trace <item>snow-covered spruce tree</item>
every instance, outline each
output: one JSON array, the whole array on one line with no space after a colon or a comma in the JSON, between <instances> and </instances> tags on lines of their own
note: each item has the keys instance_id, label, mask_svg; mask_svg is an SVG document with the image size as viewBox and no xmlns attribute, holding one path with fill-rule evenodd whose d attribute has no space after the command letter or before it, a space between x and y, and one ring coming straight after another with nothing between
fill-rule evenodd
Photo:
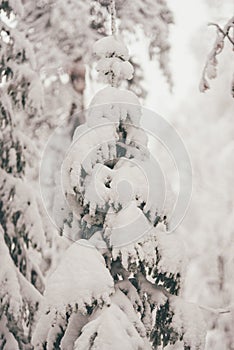
<instances>
[{"instance_id":1,"label":"snow-covered spruce tree","mask_svg":"<svg viewBox=\"0 0 234 350\"><path fill-rule=\"evenodd\" d=\"M234 34L233 36L234 28L234 15L226 24L223 28L215 23L210 23L210 25L215 26L217 30L216 38L214 43L212 49L208 55L206 63L204 67L200 84L200 92L204 92L210 88L210 84L209 84L208 80L214 79L217 77L218 55L222 53L225 43L230 44L233 51L234 49ZM232 97L234 97L234 72L231 84L231 93Z\"/></svg>"},{"instance_id":2,"label":"snow-covered spruce tree","mask_svg":"<svg viewBox=\"0 0 234 350\"><path fill-rule=\"evenodd\" d=\"M44 286L44 282L41 270L42 255L46 242L46 231L45 226L42 222L42 212L35 184L37 176L37 163L38 157L36 147L31 138L35 124L42 110L41 100L42 92L41 84L35 71L35 59L32 49L23 32L18 30L18 26L23 14L23 7L20 1L2 1L0 6L1 20L1 38L0 44L1 48L0 61L1 82L0 123L0 177L1 181L0 188L0 264L1 268L0 289L0 348L10 350L20 349L24 350L32 348L30 339L36 313Z\"/></svg>"},{"instance_id":3,"label":"snow-covered spruce tree","mask_svg":"<svg viewBox=\"0 0 234 350\"><path fill-rule=\"evenodd\" d=\"M140 126L142 110L137 97L130 91L120 89L119 85L123 79L131 79L134 69L128 61L129 52L116 33L114 12L114 1L112 1L112 35L101 39L94 44L94 52L99 59L97 69L103 81L111 85L98 92L93 99L86 115L86 123L76 129L71 147L63 163L62 174L65 194L73 215L70 222L69 238L74 241L66 251L58 267L48 279L41 308L40 316L32 340L35 349L52 349L81 350L94 349L105 350L134 349L138 350L170 348L171 349L204 349L205 326L200 308L196 305L187 303L178 295L185 263L181 243L175 235L168 235L165 215L158 197L160 190L152 159L147 148L147 136ZM124 185L120 187L121 181L131 183L132 191ZM150 186L145 185L144 173Z\"/></svg>"},{"instance_id":4,"label":"snow-covered spruce tree","mask_svg":"<svg viewBox=\"0 0 234 350\"><path fill-rule=\"evenodd\" d=\"M94 46L94 42L105 35L109 27L109 11L110 0L105 1L93 0L89 1L73 0L66 2L59 0L36 1L24 0L24 21L21 23L23 27L27 26L27 37L34 48L37 64L37 70L42 82L45 93L45 105L43 117L38 120L38 127L43 127L48 133L63 122L63 127L59 129L54 138L54 144L51 143L50 156L53 160L54 165L41 178L48 210L51 214L57 210L58 196L57 184L58 182L56 170L64 156L64 152L70 144L75 127L84 121L83 113L78 113L84 106L85 78L89 75L93 80L93 73L90 47ZM165 1L139 0L133 2L129 0L117 0L117 13L120 19L121 30L128 35L130 31L136 38L140 32L147 37L149 58L157 58L160 66L169 81L171 81L168 63L168 56L170 49L168 37L170 25L173 21L172 15ZM136 56L129 59L135 67L135 75L125 84L140 97L144 97L146 91L143 85L143 76L141 66ZM89 68L85 70L85 64ZM130 9L134 6L133 11Z\"/></svg>"}]
</instances>

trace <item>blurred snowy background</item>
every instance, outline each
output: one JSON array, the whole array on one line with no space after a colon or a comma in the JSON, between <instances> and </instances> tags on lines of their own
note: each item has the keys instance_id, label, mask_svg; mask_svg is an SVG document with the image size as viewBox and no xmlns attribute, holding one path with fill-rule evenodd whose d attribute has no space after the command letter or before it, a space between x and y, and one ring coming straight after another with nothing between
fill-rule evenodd
<instances>
[{"instance_id":1,"label":"blurred snowy background","mask_svg":"<svg viewBox=\"0 0 234 350\"><path fill-rule=\"evenodd\" d=\"M234 291L233 266L234 262L234 194L233 187L234 157L234 106L233 99L230 93L230 87L234 65L233 56L231 45L227 45L226 50L219 58L218 79L211 82L212 88L206 94L201 94L198 87L203 66L207 51L211 48L215 33L215 29L206 25L210 22L225 23L226 19L233 10L234 6L232 1L169 1L168 4L174 13L175 25L171 32L170 40L172 45L171 58L171 66L174 83L173 94L169 93L161 76L155 68L153 63L145 65L146 81L149 92L145 104L170 120L180 133L186 145L191 158L193 169L193 192L189 210L181 226L178 230L182 232L190 259L185 286L185 293L188 300L214 307L224 307L233 303ZM217 320L211 321L211 330L208 335L206 349L231 349L231 341L234 331L234 320L227 315L223 315Z\"/></svg>"},{"instance_id":2,"label":"blurred snowy background","mask_svg":"<svg viewBox=\"0 0 234 350\"><path fill-rule=\"evenodd\" d=\"M54 269L68 244L57 236L56 229L51 226L41 202L38 175L42 154L50 135L54 135L51 151L43 165L41 183L49 212L60 216L60 205L56 172L76 126L84 121L84 115L78 112L88 107L91 99L101 86L97 83L92 64L92 46L95 40L103 35L102 25L108 27L109 23L92 0L92 11L88 2L79 1L79 11L75 1L49 0L38 3L27 0L2 2L1 13L1 72L2 76L1 87L1 124L3 128L1 135L1 178L4 185L0 188L1 200L1 230L2 246L1 257L3 261L2 277L6 275L13 285L2 284L1 300L6 301L8 313L1 318L1 330L11 344L16 344L16 340L8 333L7 317L18 335L28 327L28 340L31 335L31 328L11 320L11 312L22 320L21 311L25 312L25 324L29 315L34 314L41 297L37 291L43 292L46 278ZM215 27L207 27L210 21L224 26L234 13L233 0L177 0L168 0L168 7L172 11L174 22L167 37L167 28L156 18L156 23L163 32L161 46L170 42L169 63L165 55L164 75L156 58L149 59L150 27L153 23L153 17L145 18L144 26L149 26L147 33L137 29L138 39L134 33L125 32L125 40L130 49L131 58L136 59L135 68L140 67L131 88L142 89L141 103L165 118L175 127L186 145L193 166L193 190L190 207L182 223L174 233L185 242L185 254L189 259L182 293L187 301L198 303L206 308L223 309L232 312L208 315L209 330L206 343L206 350L233 350L234 338L234 190L233 182L234 164L234 103L230 91L234 65L231 43L226 42L224 50L218 58L218 77L210 82L211 89L204 93L199 92L199 84L207 56L211 49L216 35ZM121 6L117 12L121 18L123 28L128 29L144 20L141 14L121 11ZM54 129L63 121L65 127L54 133ZM151 144L152 152L158 153L158 145ZM167 82L171 77L173 82L171 92ZM27 341L22 335L22 348ZM8 8L9 2L13 9ZM12 75L15 80L11 83Z\"/></svg>"}]
</instances>

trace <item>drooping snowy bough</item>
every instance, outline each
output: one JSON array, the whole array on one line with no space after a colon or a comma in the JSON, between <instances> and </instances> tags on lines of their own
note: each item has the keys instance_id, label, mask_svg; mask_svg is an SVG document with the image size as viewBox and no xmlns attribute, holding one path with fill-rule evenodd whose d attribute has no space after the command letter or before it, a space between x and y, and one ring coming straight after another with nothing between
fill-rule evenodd
<instances>
[{"instance_id":1,"label":"drooping snowy bough","mask_svg":"<svg viewBox=\"0 0 234 350\"><path fill-rule=\"evenodd\" d=\"M142 111L138 99L132 92L118 89L121 79L131 79L133 72L127 48L117 36L113 35L98 41L93 48L98 60L97 69L103 81L112 84L96 93L86 114L86 123L76 129L71 146L63 163L62 172L63 189L69 209L61 220L63 233L73 241L56 270L49 278L41 307L41 315L34 333L33 342L35 349L48 349L85 350L89 349L110 350L150 349L163 348L172 343L187 349L203 349L205 329L201 311L197 306L186 303L178 296L185 263L182 246L176 235L167 235L166 211L170 204L164 206L160 185L148 148L148 139L140 123Z\"/></svg>"},{"instance_id":2,"label":"drooping snowy bough","mask_svg":"<svg viewBox=\"0 0 234 350\"><path fill-rule=\"evenodd\" d=\"M200 92L204 92L210 88L209 80L215 79L217 77L218 57L223 51L226 42L231 45L233 51L234 49L234 41L233 37L234 25L234 16L229 19L223 29L218 24L214 23L210 23L211 26L215 26L217 32L215 40L212 48L207 58L200 83ZM231 94L234 98L234 75L233 73L231 84Z\"/></svg>"}]
</instances>

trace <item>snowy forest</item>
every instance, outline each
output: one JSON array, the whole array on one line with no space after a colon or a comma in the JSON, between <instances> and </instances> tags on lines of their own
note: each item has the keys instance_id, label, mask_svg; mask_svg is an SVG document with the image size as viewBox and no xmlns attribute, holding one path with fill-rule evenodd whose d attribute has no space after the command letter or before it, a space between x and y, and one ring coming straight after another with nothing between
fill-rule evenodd
<instances>
[{"instance_id":1,"label":"snowy forest","mask_svg":"<svg viewBox=\"0 0 234 350\"><path fill-rule=\"evenodd\" d=\"M233 0L37 0L0 0L1 31L0 36L0 324L0 350L234 350L234 189L233 184L234 162L234 7Z\"/></svg>"}]
</instances>

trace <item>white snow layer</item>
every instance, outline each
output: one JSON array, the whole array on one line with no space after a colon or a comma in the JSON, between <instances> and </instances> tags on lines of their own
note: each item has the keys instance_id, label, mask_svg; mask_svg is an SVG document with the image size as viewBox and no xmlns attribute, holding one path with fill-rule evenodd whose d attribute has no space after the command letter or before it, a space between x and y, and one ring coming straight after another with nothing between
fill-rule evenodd
<instances>
[{"instance_id":1,"label":"white snow layer","mask_svg":"<svg viewBox=\"0 0 234 350\"><path fill-rule=\"evenodd\" d=\"M116 57L111 57L113 58L103 58L99 60L96 66L96 70L99 72L99 76L100 80L104 83L112 83L113 79L115 79L115 81L120 81L124 79L130 80L133 76L134 69L131 63L127 61L123 61L120 59Z\"/></svg>"},{"instance_id":2,"label":"white snow layer","mask_svg":"<svg viewBox=\"0 0 234 350\"><path fill-rule=\"evenodd\" d=\"M183 340L186 345L190 346L191 350L204 349L205 345L205 340L207 329L207 325L205 322L202 310L198 305L191 303L186 302L181 298L177 296L170 296L170 306L174 313L172 321L172 327L180 334L184 333Z\"/></svg>"},{"instance_id":3,"label":"white snow layer","mask_svg":"<svg viewBox=\"0 0 234 350\"><path fill-rule=\"evenodd\" d=\"M92 305L95 300L100 305L106 304L111 305L110 296L114 291L113 284L113 280L107 268L106 268L104 259L98 251L84 240L81 240L74 243L65 251L64 256L57 268L48 278L44 296L44 304L41 305L41 316L36 326L32 341L35 349L42 349L42 342L47 340L48 349L53 349L53 343L57 335L61 330L59 325L64 326L67 312L71 311L80 313L85 315L87 312L86 307Z\"/></svg>"},{"instance_id":4,"label":"white snow layer","mask_svg":"<svg viewBox=\"0 0 234 350\"><path fill-rule=\"evenodd\" d=\"M176 275L178 273L183 274L185 271L187 261L186 259L186 255L184 242L176 231L168 234L162 229L162 225L159 225L159 229L157 232L157 244L158 252L160 256L160 260L157 266L159 272L168 274L172 273Z\"/></svg>"},{"instance_id":5,"label":"white snow layer","mask_svg":"<svg viewBox=\"0 0 234 350\"><path fill-rule=\"evenodd\" d=\"M30 228L28 231L28 239L31 241L32 245L37 245L35 246L42 249L45 245L45 239L43 226L40 217L38 208L38 204L36 198L32 194L32 190L30 185L20 179L8 176L7 181L5 184L5 188L4 196L2 199L4 203L8 203L10 212L15 213L17 210L20 214L17 222L18 228L24 224L26 225L26 230L29 226ZM9 233L13 235L15 231L14 223L8 220L7 225L7 229ZM6 176L6 173L0 169L0 176L3 181ZM10 195L12 188L14 188L14 200L9 200Z\"/></svg>"},{"instance_id":6,"label":"white snow layer","mask_svg":"<svg viewBox=\"0 0 234 350\"><path fill-rule=\"evenodd\" d=\"M90 155L85 160L85 162L80 162L80 157L82 157L82 147L79 154L75 145L75 148L64 163L63 175L65 188L67 193L74 194L74 186L78 191L83 193L84 200L84 204L89 204L89 214L94 216L96 209L104 209L107 203L116 209L120 206L124 209L131 201L135 201L138 205L145 203L143 211L148 214L152 220L156 215L163 215L172 211L172 201L166 192L164 179L160 171L151 158L139 160L137 159L129 159L122 157L112 169L100 163L94 164L94 158ZM83 180L81 177L81 170L82 166L88 174ZM121 224L125 225L125 221Z\"/></svg>"},{"instance_id":7,"label":"white snow layer","mask_svg":"<svg viewBox=\"0 0 234 350\"><path fill-rule=\"evenodd\" d=\"M79 309L85 308L85 305L92 305L93 301L109 303L110 301L109 297L113 290L113 281L109 272L106 268L104 259L100 253L93 247L87 245L86 241L81 240L72 244L66 251L62 260L53 274L49 277L45 292L45 299L47 303L47 309L54 308L60 311L64 311L67 305L75 306L77 304Z\"/></svg>"},{"instance_id":8,"label":"white snow layer","mask_svg":"<svg viewBox=\"0 0 234 350\"><path fill-rule=\"evenodd\" d=\"M82 329L87 322L87 316L82 314L78 312L74 312L69 319L67 328L61 342L60 346L61 350L74 350L74 345L76 340L81 332Z\"/></svg>"},{"instance_id":9,"label":"white snow layer","mask_svg":"<svg viewBox=\"0 0 234 350\"><path fill-rule=\"evenodd\" d=\"M84 195L84 200L85 204L89 203L90 207L90 215L95 214L96 207L101 208L105 207L106 203L111 204L116 208L120 206L124 207L137 197L139 203L145 201L146 203L149 196L149 188L147 179L143 169L133 160L129 160L122 158L112 170L106 166L99 163L94 166L92 174L86 177L84 186L85 190ZM108 181L109 185L105 186Z\"/></svg>"},{"instance_id":10,"label":"white snow layer","mask_svg":"<svg viewBox=\"0 0 234 350\"><path fill-rule=\"evenodd\" d=\"M87 112L87 123L90 127L98 125L104 122L107 118L107 122L118 123L121 121L126 121L135 125L138 126L140 121L141 113L141 106L139 101L137 97L133 92L126 90L122 90L114 87L108 86L98 91L91 101L90 106Z\"/></svg>"},{"instance_id":11,"label":"white snow layer","mask_svg":"<svg viewBox=\"0 0 234 350\"><path fill-rule=\"evenodd\" d=\"M155 248L157 247L159 253L163 252L162 260L158 262L157 266L160 272L168 274L169 277L171 273L175 274L181 272L181 271L185 265L185 257L183 247L179 238L176 234L168 234L164 224L160 223L155 227L151 227L151 229L146 231L137 241L134 241L130 244L123 246L114 246L112 253L114 259L120 257L125 268L128 269L129 265L136 262L141 261L145 263L145 265L152 268L156 266L157 258L157 254Z\"/></svg>"},{"instance_id":12,"label":"white snow layer","mask_svg":"<svg viewBox=\"0 0 234 350\"><path fill-rule=\"evenodd\" d=\"M79 192L84 192L85 204L90 203L90 213L94 214L96 207L103 208L106 202L124 205L119 197L118 189L118 184L122 181L128 182L133 190L133 196L138 198L140 204L143 200L146 204L145 211L152 210L152 216L156 211L161 214L163 209L165 200L165 190L164 179L156 164L151 159L146 159L147 145L147 137L143 138L141 146L138 143L143 131L139 128L127 125L130 132L126 142L133 146L126 150L129 156L136 148L134 145L138 144L138 148L142 147L140 160L129 160L125 158L121 159L112 170L106 166L99 164L116 158L116 142L118 137L114 124L103 124L102 126L90 129L85 125L77 129L74 137L74 141L63 163L62 170L62 182L65 193L74 195L74 188ZM83 168L88 175L85 178L85 183L83 182L82 173ZM106 187L105 182L111 179L111 188Z\"/></svg>"},{"instance_id":13,"label":"white snow layer","mask_svg":"<svg viewBox=\"0 0 234 350\"><path fill-rule=\"evenodd\" d=\"M3 314L2 313L0 320L0 349L9 350L20 350L18 344L13 335L9 330L8 327L8 321L7 317Z\"/></svg>"},{"instance_id":14,"label":"white snow layer","mask_svg":"<svg viewBox=\"0 0 234 350\"><path fill-rule=\"evenodd\" d=\"M0 273L0 297L2 306L8 306L8 312L16 318L21 318L22 316L23 301L21 295L20 287L18 279L17 269L14 265L10 256L8 248L5 243L4 239L4 235L2 227L0 225L0 264L1 268Z\"/></svg>"},{"instance_id":15,"label":"white snow layer","mask_svg":"<svg viewBox=\"0 0 234 350\"><path fill-rule=\"evenodd\" d=\"M77 340L75 344L74 350L85 350L89 349L108 350L120 350L118 349L127 350L150 350L151 347L148 341L140 336L136 329L133 325L129 320L126 314L116 304L112 303L111 307L106 307L99 312L95 314L93 319L83 328L81 336Z\"/></svg>"},{"instance_id":16,"label":"white snow layer","mask_svg":"<svg viewBox=\"0 0 234 350\"><path fill-rule=\"evenodd\" d=\"M125 61L129 60L129 53L127 47L121 42L123 41L119 39L114 36L107 36L95 42L93 49L94 54L101 58L105 58L118 57Z\"/></svg>"},{"instance_id":17,"label":"white snow layer","mask_svg":"<svg viewBox=\"0 0 234 350\"><path fill-rule=\"evenodd\" d=\"M136 203L132 201L127 207L121 210L116 214L112 212L108 213L106 219L105 224L106 226L105 231L105 235L110 241L111 246L115 247L124 246L133 242L135 242L140 239L143 235L147 234L152 227L150 223L143 213L142 210L137 207Z\"/></svg>"},{"instance_id":18,"label":"white snow layer","mask_svg":"<svg viewBox=\"0 0 234 350\"><path fill-rule=\"evenodd\" d=\"M73 143L62 165L62 175L64 190L68 193L74 193L73 188L77 185L79 190L79 183L81 176L81 170L84 169L87 174L91 174L94 166L98 161L103 163L108 160L114 159L116 156L116 141L118 137L115 126L114 124L104 124L99 127L90 129L86 124L76 130Z\"/></svg>"}]
</instances>

